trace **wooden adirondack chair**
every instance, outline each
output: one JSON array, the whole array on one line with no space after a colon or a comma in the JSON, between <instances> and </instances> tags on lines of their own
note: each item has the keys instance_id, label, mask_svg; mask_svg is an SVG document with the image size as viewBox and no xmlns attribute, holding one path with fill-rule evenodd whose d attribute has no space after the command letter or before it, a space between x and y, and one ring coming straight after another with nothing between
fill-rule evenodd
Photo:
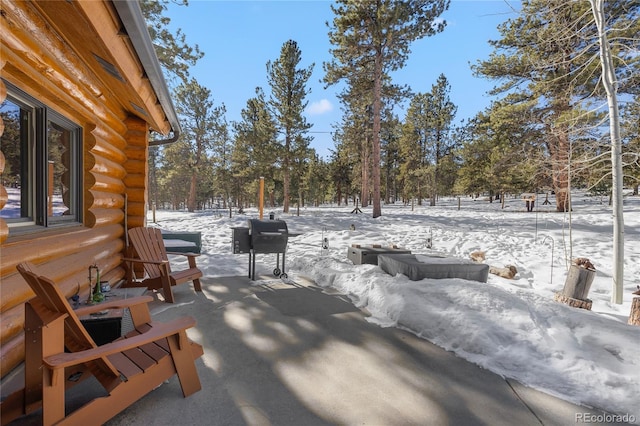
<instances>
[{"instance_id":1,"label":"wooden adirondack chair","mask_svg":"<svg viewBox=\"0 0 640 426\"><path fill-rule=\"evenodd\" d=\"M38 273L31 263L22 263L16 267L36 294L25 306L26 357L25 362L25 387L2 401L2 424L7 423L20 416L31 413L42 407L42 424L102 424L174 375L178 376L184 398L200 390L201 386L194 360L203 355L203 347L189 340L185 330L196 325L192 317L182 317L166 323L158 323L151 320L147 303L154 299L148 295L73 309L54 282ZM98 347L85 329L78 317L110 308L129 308L135 329L124 337ZM72 412L65 414L65 391L84 379L94 376L108 394L94 399Z\"/></svg>"},{"instance_id":2,"label":"wooden adirondack chair","mask_svg":"<svg viewBox=\"0 0 640 426\"><path fill-rule=\"evenodd\" d=\"M138 258L125 258L124 260L127 265L128 280L124 287L145 287L149 289L162 289L166 302L173 303L174 299L171 287L180 284L193 281L195 291L202 291L199 278L203 276L202 272L197 268L195 258L199 255L192 253L175 253L166 251L160 229L155 228L141 227L129 229L129 240ZM188 257L189 268L181 271L172 272L170 266L168 255L180 255ZM135 279L134 267L136 263L144 265L145 278L141 282Z\"/></svg>"}]
</instances>

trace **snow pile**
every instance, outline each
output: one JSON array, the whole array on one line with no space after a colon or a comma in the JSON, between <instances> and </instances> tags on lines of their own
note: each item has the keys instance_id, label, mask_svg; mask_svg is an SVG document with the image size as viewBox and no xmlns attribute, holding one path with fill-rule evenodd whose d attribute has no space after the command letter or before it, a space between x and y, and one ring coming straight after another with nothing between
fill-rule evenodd
<instances>
[{"instance_id":1,"label":"snow pile","mask_svg":"<svg viewBox=\"0 0 640 426\"><path fill-rule=\"evenodd\" d=\"M625 277L624 304L610 304L612 284L612 210L598 198L584 196L576 201L572 215L553 212L552 205L527 214L521 200L508 200L503 210L499 203L465 199L458 210L458 199L444 200L437 207L383 206L383 217L373 219L368 208L361 214L351 214L352 207L337 206L301 209L300 216L275 214L287 222L289 231L301 235L289 238L285 270L292 280L299 274L309 277L321 286L334 288L349 295L354 304L370 313L369 320L383 326L401 327L497 374L573 402L640 419L640 407L637 403L640 392L640 327L627 325L633 291L640 280L640 198L625 198ZM487 284L457 279L411 281L403 275L392 277L374 265L353 265L346 255L351 244L397 245L418 254L437 254L468 259L471 252L481 250L486 253L485 263L499 267L514 265L519 272L513 281L490 274ZM206 276L247 275L247 255L233 255L231 247L232 226L247 226L247 219L258 217L255 209L229 219L229 212L221 210L193 213L160 211L156 226L175 231L199 231L203 233L203 254L197 262ZM598 269L588 297L594 301L592 311L577 309L553 301L554 293L562 290L570 260L577 257L587 257ZM257 256L256 274L269 274L275 264L275 253ZM328 250L322 247L325 238L329 243Z\"/></svg>"}]
</instances>

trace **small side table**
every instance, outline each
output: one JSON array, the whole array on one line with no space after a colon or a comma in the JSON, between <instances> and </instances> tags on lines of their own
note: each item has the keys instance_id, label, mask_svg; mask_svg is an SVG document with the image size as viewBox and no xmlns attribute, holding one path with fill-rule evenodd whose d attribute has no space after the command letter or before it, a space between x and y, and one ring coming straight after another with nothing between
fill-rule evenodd
<instances>
[{"instance_id":1,"label":"small side table","mask_svg":"<svg viewBox=\"0 0 640 426\"><path fill-rule=\"evenodd\" d=\"M78 316L81 322L94 341L98 346L112 342L123 335L123 327L127 333L128 325L131 321L130 315L127 309L109 309L102 313L93 314ZM117 288L105 293L105 302L129 298L142 295L146 289L142 288L127 288L123 289ZM75 308L74 302L70 301L71 306ZM82 301L80 306L84 306Z\"/></svg>"}]
</instances>

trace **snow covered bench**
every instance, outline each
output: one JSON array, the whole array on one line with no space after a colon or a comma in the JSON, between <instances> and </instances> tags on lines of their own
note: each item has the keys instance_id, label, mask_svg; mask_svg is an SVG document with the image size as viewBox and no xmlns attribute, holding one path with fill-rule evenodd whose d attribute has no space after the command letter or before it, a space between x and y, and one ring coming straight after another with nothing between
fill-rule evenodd
<instances>
[{"instance_id":1,"label":"snow covered bench","mask_svg":"<svg viewBox=\"0 0 640 426\"><path fill-rule=\"evenodd\" d=\"M163 241L167 252L192 253L201 253L201 232L174 232L162 230Z\"/></svg>"},{"instance_id":2,"label":"snow covered bench","mask_svg":"<svg viewBox=\"0 0 640 426\"><path fill-rule=\"evenodd\" d=\"M407 254L380 254L378 257L378 265L387 273L394 276L399 273L406 275L410 280L417 281L426 278L436 279L453 278L458 278L483 282L487 282L489 270L489 265L477 263L469 260L460 258L436 256Z\"/></svg>"}]
</instances>

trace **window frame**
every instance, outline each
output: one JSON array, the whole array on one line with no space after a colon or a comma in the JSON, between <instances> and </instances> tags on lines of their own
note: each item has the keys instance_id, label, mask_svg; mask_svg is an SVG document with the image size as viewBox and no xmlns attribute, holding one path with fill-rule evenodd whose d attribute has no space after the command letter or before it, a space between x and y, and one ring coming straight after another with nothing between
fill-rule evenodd
<instances>
[{"instance_id":1,"label":"window frame","mask_svg":"<svg viewBox=\"0 0 640 426\"><path fill-rule=\"evenodd\" d=\"M9 228L11 234L33 232L66 226L77 226L83 224L83 149L84 143L82 127L56 110L3 79L7 92L6 99L29 113L25 124L21 116L20 126L27 126L26 132L21 132L20 173L21 196L20 217L16 218L3 217ZM49 178L48 174L49 154L48 128L50 122L68 132L69 142L69 168L68 172L69 186L69 214L58 216L49 216L48 205L48 196ZM27 205L23 206L24 201Z\"/></svg>"}]
</instances>

